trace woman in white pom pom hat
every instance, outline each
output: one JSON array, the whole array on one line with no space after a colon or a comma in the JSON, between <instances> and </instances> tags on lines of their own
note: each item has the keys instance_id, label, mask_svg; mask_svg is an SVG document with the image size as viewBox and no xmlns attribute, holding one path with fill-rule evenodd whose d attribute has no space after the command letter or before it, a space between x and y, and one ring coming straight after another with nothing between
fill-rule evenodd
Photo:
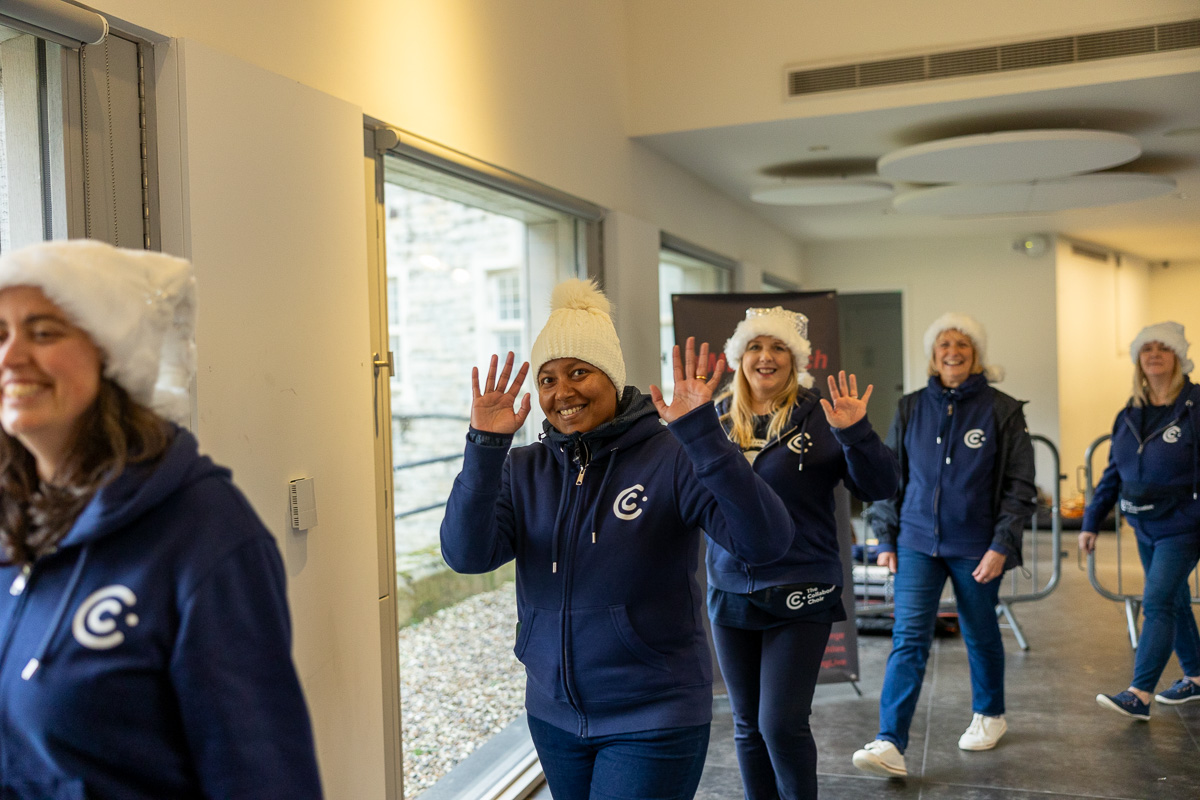
<instances>
[{"instance_id":1,"label":"woman in white pom pom hat","mask_svg":"<svg viewBox=\"0 0 1200 800\"><path fill-rule=\"evenodd\" d=\"M695 795L706 753L711 712L711 661L702 624L702 601L695 575L702 531L748 563L762 564L780 557L792 540L786 508L724 436L711 400L725 363L708 370L708 345L674 352L675 390L670 406L655 386L648 397L625 383L625 365L606 299L590 281L570 280L553 290L551 316L532 347L531 361L514 372L512 352L501 366L494 355L482 386L474 369L471 420L463 467L451 493L441 531L442 553L452 569L479 574L516 559L519 629L514 651L527 670L526 706L530 730L555 800L626 797L642 800L687 800ZM545 421L541 442L509 450L530 409L530 397L519 393L527 372L533 375Z\"/></svg>"},{"instance_id":2,"label":"woman in white pom pom hat","mask_svg":"<svg viewBox=\"0 0 1200 800\"><path fill-rule=\"evenodd\" d=\"M1140 721L1149 720L1151 695L1162 704L1176 705L1200 699L1200 635L1192 612L1188 577L1200 557L1200 388L1188 378L1193 368L1183 326L1171 321L1147 326L1134 338L1129 352L1134 365L1133 396L1117 416L1113 426L1108 465L1086 509L1079 538L1081 551L1093 552L1100 523L1117 502L1136 533L1138 550L1145 574L1142 608L1145 617L1136 652L1133 678L1129 688L1113 695L1097 695L1099 705ZM1174 648L1185 676L1157 695L1153 693Z\"/></svg>"},{"instance_id":3,"label":"woman in white pom pom hat","mask_svg":"<svg viewBox=\"0 0 1200 800\"><path fill-rule=\"evenodd\" d=\"M781 308L750 308L725 345L725 357L736 369L729 393L718 401L718 412L730 438L787 505L795 527L794 537L786 556L766 566L746 564L714 541L707 547L708 604L714 640L735 720L735 743L747 800L817 798L817 750L809 724L811 702L833 622L846 619L841 597L843 570L837 535L834 489L841 481L861 500L889 499L897 489L896 459L872 428L866 415L871 386L859 397L856 376L829 376L830 400L812 390L813 379L806 369L811 351L805 315Z\"/></svg>"},{"instance_id":4,"label":"woman in white pom pom hat","mask_svg":"<svg viewBox=\"0 0 1200 800\"><path fill-rule=\"evenodd\" d=\"M198 454L196 440L175 422L189 417L189 385L194 373L194 283L188 262L156 253L120 250L94 241L41 243L0 256L0 581L0 722L0 797L235 797L316 798L321 796L309 719L291 656L283 567L274 540L231 482L229 473Z\"/></svg>"},{"instance_id":5,"label":"woman in white pom pom hat","mask_svg":"<svg viewBox=\"0 0 1200 800\"><path fill-rule=\"evenodd\" d=\"M1035 509L1034 457L1021 402L988 385L1003 378L1003 370L987 362L987 339L982 325L968 315L950 312L934 321L923 338L929 359L927 387L902 397L886 441L900 462L900 488L893 499L871 505L866 514L879 541L878 563L895 573L893 647L888 659L880 701L880 728L877 737L853 755L853 764L870 773L889 777L907 775L903 754L925 671L941 594L948 578L954 587L958 614L969 663L973 716L957 745L967 751L991 750L1006 731L1004 692L1004 647L995 613L1001 574L1020 563L1024 527Z\"/></svg>"}]
</instances>

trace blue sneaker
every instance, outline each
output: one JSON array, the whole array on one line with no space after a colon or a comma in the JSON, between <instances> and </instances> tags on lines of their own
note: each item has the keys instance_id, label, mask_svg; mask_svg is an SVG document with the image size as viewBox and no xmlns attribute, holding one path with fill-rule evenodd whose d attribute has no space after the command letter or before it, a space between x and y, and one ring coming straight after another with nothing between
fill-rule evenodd
<instances>
[{"instance_id":1,"label":"blue sneaker","mask_svg":"<svg viewBox=\"0 0 1200 800\"><path fill-rule=\"evenodd\" d=\"M1148 721L1150 717L1150 710L1148 704L1143 702L1130 691L1124 691L1112 696L1101 694L1097 695L1096 699L1099 705L1113 710L1125 716L1142 721Z\"/></svg>"},{"instance_id":2,"label":"blue sneaker","mask_svg":"<svg viewBox=\"0 0 1200 800\"><path fill-rule=\"evenodd\" d=\"M1200 700L1200 686L1184 677L1176 681L1171 687L1156 695L1155 700L1160 703L1172 705L1182 704L1195 700Z\"/></svg>"}]
</instances>

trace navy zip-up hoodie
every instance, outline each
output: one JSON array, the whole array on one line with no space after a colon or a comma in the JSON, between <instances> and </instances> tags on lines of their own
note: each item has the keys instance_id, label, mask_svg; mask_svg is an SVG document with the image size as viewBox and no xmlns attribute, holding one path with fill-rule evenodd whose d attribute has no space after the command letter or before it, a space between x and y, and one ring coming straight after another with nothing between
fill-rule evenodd
<instances>
[{"instance_id":1,"label":"navy zip-up hoodie","mask_svg":"<svg viewBox=\"0 0 1200 800\"><path fill-rule=\"evenodd\" d=\"M708 584L725 591L744 594L768 587L807 582L843 585L843 570L839 552L833 490L841 480L854 495L867 502L892 498L898 486L898 466L894 454L885 446L866 418L844 429L833 429L825 418L817 391L801 389L782 436L767 443L754 459L753 468L779 496L787 507L797 533L784 557L767 565L755 566L733 556L718 543L710 540L706 555ZM723 415L728 408L725 402L718 409Z\"/></svg>"},{"instance_id":2,"label":"navy zip-up hoodie","mask_svg":"<svg viewBox=\"0 0 1200 800\"><path fill-rule=\"evenodd\" d=\"M511 437L469 433L462 472L455 480L441 528L442 554L453 570L470 573L485 573L515 558L519 625L514 652L527 670L526 708L531 716L583 737L706 724L711 720L711 659L703 626L702 597L696 577L701 529L747 563L760 564L781 557L793 539L787 509L726 437L710 403L663 427L648 397L627 386L615 419L587 433L564 436L548 426L541 442L509 450Z\"/></svg>"},{"instance_id":3,"label":"navy zip-up hoodie","mask_svg":"<svg viewBox=\"0 0 1200 800\"><path fill-rule=\"evenodd\" d=\"M135 465L95 495L56 550L26 568L0 567L0 798L152 800L207 797L312 798L321 797L310 722L290 653L290 631L282 563L274 541L230 479L230 473L199 454L192 434L177 428L167 453L154 465Z\"/></svg>"},{"instance_id":4,"label":"navy zip-up hoodie","mask_svg":"<svg viewBox=\"0 0 1200 800\"><path fill-rule=\"evenodd\" d=\"M1200 536L1200 388L1185 375L1183 386L1166 421L1143 437L1142 428L1144 409L1129 403L1117 414L1112 431L1108 464L1085 511L1081 529L1094 532L1119 498L1122 512L1134 528L1139 539L1150 542L1181 535Z\"/></svg>"},{"instance_id":5,"label":"navy zip-up hoodie","mask_svg":"<svg viewBox=\"0 0 1200 800\"><path fill-rule=\"evenodd\" d=\"M1005 569L1020 565L1023 530L1036 507L1033 452L1022 409L1023 403L988 385L983 374L972 375L957 388L945 388L937 376L930 377L926 388L902 397L886 443L897 454L900 466L900 486L894 499L873 503L865 515L877 537L881 552L894 552L897 543L935 556L979 558L989 549L1006 555Z\"/></svg>"}]
</instances>

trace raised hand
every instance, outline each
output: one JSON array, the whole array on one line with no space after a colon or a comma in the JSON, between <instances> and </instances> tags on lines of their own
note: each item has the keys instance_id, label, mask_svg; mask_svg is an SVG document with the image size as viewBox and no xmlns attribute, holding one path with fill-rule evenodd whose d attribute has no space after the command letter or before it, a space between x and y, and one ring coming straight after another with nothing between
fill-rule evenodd
<instances>
[{"instance_id":1,"label":"raised hand","mask_svg":"<svg viewBox=\"0 0 1200 800\"><path fill-rule=\"evenodd\" d=\"M867 404L873 390L873 385L869 385L860 399L858 395L856 376L851 374L847 383L846 372L843 370L838 373L837 383L832 375L828 376L828 385L832 402L823 398L820 401L828 422L832 428L846 428L856 423L865 417L867 412Z\"/></svg>"},{"instance_id":2,"label":"raised hand","mask_svg":"<svg viewBox=\"0 0 1200 800\"><path fill-rule=\"evenodd\" d=\"M701 343L699 354L695 354L695 337L688 337L685 344L686 351L682 360L679 346L675 346L672 353L674 380L674 391L671 405L667 405L660 389L653 385L649 386L651 398L661 418L669 423L711 401L725 368L724 356L719 357L708 373L711 362L708 343Z\"/></svg>"},{"instance_id":3,"label":"raised hand","mask_svg":"<svg viewBox=\"0 0 1200 800\"><path fill-rule=\"evenodd\" d=\"M511 435L521 428L531 409L530 393L525 393L518 408L513 408L529 368L528 362L523 363L510 384L509 379L514 363L514 354L509 351L502 369L497 379L498 356L491 357L488 373L481 393L478 367L472 368L472 399L470 423L473 428L484 432Z\"/></svg>"}]
</instances>

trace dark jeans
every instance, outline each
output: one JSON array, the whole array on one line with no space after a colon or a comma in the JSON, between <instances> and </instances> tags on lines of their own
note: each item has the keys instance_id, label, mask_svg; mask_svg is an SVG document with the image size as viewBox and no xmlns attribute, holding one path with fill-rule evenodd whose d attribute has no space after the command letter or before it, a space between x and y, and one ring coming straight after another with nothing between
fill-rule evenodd
<instances>
[{"instance_id":1,"label":"dark jeans","mask_svg":"<svg viewBox=\"0 0 1200 800\"><path fill-rule=\"evenodd\" d=\"M1136 652L1134 676L1131 684L1134 688L1153 693L1174 648L1185 674L1191 676L1200 675L1200 638L1191 607L1188 577L1200 558L1200 538L1193 535L1170 537L1150 545L1138 539L1138 547L1145 574L1143 597L1144 621Z\"/></svg>"},{"instance_id":2,"label":"dark jeans","mask_svg":"<svg viewBox=\"0 0 1200 800\"><path fill-rule=\"evenodd\" d=\"M947 577L952 581L963 639L966 646L972 692L972 712L996 717L1004 713L1004 649L996 614L1001 577L980 585L971 574L981 559L943 558L900 547L894 585L895 621L893 628L893 648L888 658L880 701L880 739L890 741L902 752L906 749L910 725L920 692L933 636L940 597Z\"/></svg>"},{"instance_id":3,"label":"dark jeans","mask_svg":"<svg viewBox=\"0 0 1200 800\"><path fill-rule=\"evenodd\" d=\"M817 751L809 723L812 698L832 624L799 621L767 630L747 630L714 624L712 630L720 666L730 697L735 727L735 744L746 800L810 800L817 797Z\"/></svg>"},{"instance_id":4,"label":"dark jeans","mask_svg":"<svg viewBox=\"0 0 1200 800\"><path fill-rule=\"evenodd\" d=\"M581 737L530 716L528 726L554 800L691 800L697 790L708 748L710 725L664 729L590 737Z\"/></svg>"}]
</instances>

